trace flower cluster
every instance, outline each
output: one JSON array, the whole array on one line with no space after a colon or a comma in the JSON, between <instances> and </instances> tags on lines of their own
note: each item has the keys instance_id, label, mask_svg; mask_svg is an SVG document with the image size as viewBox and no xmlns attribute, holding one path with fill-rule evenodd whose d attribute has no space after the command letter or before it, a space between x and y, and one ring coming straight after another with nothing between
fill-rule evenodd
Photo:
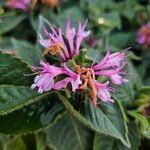
<instances>
[{"instance_id":1,"label":"flower cluster","mask_svg":"<svg viewBox=\"0 0 150 150\"><path fill-rule=\"evenodd\" d=\"M52 31L52 33L49 33L44 27L43 31L46 37L45 37L46 39L41 38L39 41L42 46L46 48L43 53L45 56L48 52L49 53L53 55L57 55L58 54L63 62L65 62L67 61L75 55L78 55L79 53L79 51L82 40L90 34L90 31L85 31L85 26L86 28L87 21L84 23L83 24L79 22L78 25L78 30L76 33L75 27L74 29L71 25L71 23L69 19L66 24L66 34L64 35L61 28L56 29L54 28L50 25L50 27ZM65 39L64 37L65 35Z\"/></svg>"},{"instance_id":2,"label":"flower cluster","mask_svg":"<svg viewBox=\"0 0 150 150\"><path fill-rule=\"evenodd\" d=\"M90 33L85 31L86 22L83 25L79 22L77 34L74 29L71 25L70 21L67 21L66 30L66 34L64 37L61 28L55 29L51 27L52 33L50 33L46 30L43 31L47 35L47 39L40 39L40 43L46 48L43 53L45 54L49 53L53 55L59 54L60 57L63 62L61 65L57 66L51 65L43 61L40 63L42 67L32 67L34 72L38 74L35 78L34 82L31 87L32 89L38 87L39 93L53 89L54 90L60 90L67 87L69 83L72 87L73 92L86 90L89 95L94 106L96 106L98 97L102 102L113 102L113 100L110 93L115 91L110 85L111 84L119 85L125 82L129 82L121 76L126 73L123 70L124 66L126 65L124 52L117 52L113 54L107 52L106 56L98 63L93 64L88 67L81 66L75 63L72 68L67 65L68 60L72 59L74 55L78 55L80 51L80 46L82 41L84 37L85 37ZM106 77L107 81L103 83L97 80L101 76Z\"/></svg>"},{"instance_id":3,"label":"flower cluster","mask_svg":"<svg viewBox=\"0 0 150 150\"><path fill-rule=\"evenodd\" d=\"M146 23L148 24L142 26L139 31L137 37L137 42L139 42L137 43L147 46L145 47L150 46L150 23Z\"/></svg>"},{"instance_id":4,"label":"flower cluster","mask_svg":"<svg viewBox=\"0 0 150 150\"><path fill-rule=\"evenodd\" d=\"M25 11L28 9L29 5L31 2L31 0L6 0L6 5L11 8L15 8L24 10Z\"/></svg>"}]
</instances>

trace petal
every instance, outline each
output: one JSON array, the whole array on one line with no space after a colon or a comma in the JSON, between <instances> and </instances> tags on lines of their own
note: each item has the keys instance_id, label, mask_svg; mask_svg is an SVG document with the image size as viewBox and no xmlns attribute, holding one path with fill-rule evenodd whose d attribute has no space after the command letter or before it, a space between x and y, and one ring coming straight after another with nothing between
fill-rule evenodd
<instances>
[{"instance_id":1,"label":"petal","mask_svg":"<svg viewBox=\"0 0 150 150\"><path fill-rule=\"evenodd\" d=\"M59 90L66 87L69 82L70 82L71 78L69 77L64 79L60 81L58 81L58 82L54 84L53 89L58 90Z\"/></svg>"},{"instance_id":2,"label":"petal","mask_svg":"<svg viewBox=\"0 0 150 150\"><path fill-rule=\"evenodd\" d=\"M75 92L76 89L78 89L80 84L82 84L82 81L80 79L80 75L75 76L77 77L72 77L71 80L72 87L72 91Z\"/></svg>"},{"instance_id":3,"label":"petal","mask_svg":"<svg viewBox=\"0 0 150 150\"><path fill-rule=\"evenodd\" d=\"M111 79L113 83L117 85L121 84L125 82L127 82L129 81L123 78L119 75L117 74L115 74L111 76Z\"/></svg>"},{"instance_id":4,"label":"petal","mask_svg":"<svg viewBox=\"0 0 150 150\"><path fill-rule=\"evenodd\" d=\"M50 40L48 40L40 39L39 42L42 46L46 48L50 46L51 44Z\"/></svg>"}]
</instances>

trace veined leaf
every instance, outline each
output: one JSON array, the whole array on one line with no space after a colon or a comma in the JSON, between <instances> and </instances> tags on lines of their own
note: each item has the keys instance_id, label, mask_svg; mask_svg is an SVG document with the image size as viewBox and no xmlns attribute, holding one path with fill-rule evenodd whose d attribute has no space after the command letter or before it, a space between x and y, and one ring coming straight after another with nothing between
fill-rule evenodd
<instances>
[{"instance_id":1,"label":"veined leaf","mask_svg":"<svg viewBox=\"0 0 150 150\"><path fill-rule=\"evenodd\" d=\"M78 119L90 128L95 131L99 133L102 133L106 135L109 135L116 138L121 140L127 147L130 147L130 144L128 140L127 133L128 132L127 129L123 112L122 113L122 108L120 108L120 104L117 103L119 102L115 102L115 104L109 103L102 104L98 107L99 106L94 107L91 103L90 105L90 100L83 102L83 104L80 109L80 111L77 111L65 97L61 94L59 96L60 98L63 102L66 108L67 109Z\"/></svg>"},{"instance_id":2,"label":"veined leaf","mask_svg":"<svg viewBox=\"0 0 150 150\"><path fill-rule=\"evenodd\" d=\"M45 97L51 94L52 93L48 93L42 94L41 95L36 92L38 91L31 90L31 88L30 87L22 86L3 85L0 85L0 114L5 114L11 112L24 106L24 105L28 105L34 102L44 98Z\"/></svg>"},{"instance_id":3,"label":"veined leaf","mask_svg":"<svg viewBox=\"0 0 150 150\"><path fill-rule=\"evenodd\" d=\"M0 86L1 84L10 85L16 85L29 86L31 85L33 81L33 77L29 76L31 77L24 76L24 74L28 74L32 73L31 70L25 62L23 62L19 59L13 56L8 54L4 54L0 52Z\"/></svg>"},{"instance_id":4,"label":"veined leaf","mask_svg":"<svg viewBox=\"0 0 150 150\"><path fill-rule=\"evenodd\" d=\"M2 34L11 30L17 26L21 21L25 19L26 16L24 15L16 15L16 13L14 12L7 12L9 13L4 13L4 16L3 14L1 18L0 29L0 34Z\"/></svg>"},{"instance_id":5,"label":"veined leaf","mask_svg":"<svg viewBox=\"0 0 150 150\"><path fill-rule=\"evenodd\" d=\"M131 146L130 148L127 147L123 145L120 141L115 139L111 137L100 134L95 134L94 144L93 146L93 150L137 150L139 145L140 138L139 133L138 131L135 123L131 123L130 121L129 128L129 135Z\"/></svg>"},{"instance_id":6,"label":"veined leaf","mask_svg":"<svg viewBox=\"0 0 150 150\"><path fill-rule=\"evenodd\" d=\"M51 95L43 97L41 100L24 107L18 110L12 112L6 115L4 115L0 116L0 133L9 134L25 134L33 132L45 127L46 126L50 125L54 122L60 117L64 110L64 109L63 105L59 102L58 101L58 97L55 93L51 94Z\"/></svg>"},{"instance_id":7,"label":"veined leaf","mask_svg":"<svg viewBox=\"0 0 150 150\"><path fill-rule=\"evenodd\" d=\"M56 123L52 125L48 131L47 136L48 134L48 142L52 148L53 148L56 150L86 150L89 148L90 142L90 133L88 129L82 124L72 116L70 114L66 113L56 122Z\"/></svg>"}]
</instances>

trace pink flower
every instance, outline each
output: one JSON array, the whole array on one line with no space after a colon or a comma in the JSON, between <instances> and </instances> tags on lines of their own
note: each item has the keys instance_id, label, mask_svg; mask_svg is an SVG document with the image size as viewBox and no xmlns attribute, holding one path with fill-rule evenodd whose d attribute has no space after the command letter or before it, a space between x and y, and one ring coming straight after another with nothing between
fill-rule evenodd
<instances>
[{"instance_id":1,"label":"pink flower","mask_svg":"<svg viewBox=\"0 0 150 150\"><path fill-rule=\"evenodd\" d=\"M39 41L42 46L46 48L44 51L44 55L45 54L49 53L53 55L59 54L59 55L63 62L65 62L67 61L75 55L78 55L79 53L80 46L83 39L89 35L91 33L88 31L84 31L86 26L87 21L83 24L79 22L78 27L78 31L76 32L75 28L71 26L71 23L69 19L66 24L66 34L63 34L62 29L60 28L56 29L51 26L49 22L49 26L51 30L51 32L48 32L44 27L44 33L46 36L46 38L40 37L40 39Z\"/></svg>"},{"instance_id":2,"label":"pink flower","mask_svg":"<svg viewBox=\"0 0 150 150\"><path fill-rule=\"evenodd\" d=\"M65 63L64 65L64 69L63 73L69 76L64 79L60 81L59 81L56 83L55 84L53 87L53 89L58 90L59 90L66 87L68 84L69 83L71 83L72 87L72 91L75 92L78 88L79 90L79 85L83 83L82 82L80 78L80 75L70 70L66 65Z\"/></svg>"},{"instance_id":3,"label":"pink flower","mask_svg":"<svg viewBox=\"0 0 150 150\"><path fill-rule=\"evenodd\" d=\"M34 82L31 86L32 90L33 89L36 87L40 88L38 90L39 93L43 93L42 92L51 90L54 84L54 78L59 75L62 74L63 74L62 70L61 68L50 65L49 64L42 61L39 63L44 67L32 67L34 72L36 72L38 75L35 77Z\"/></svg>"},{"instance_id":4,"label":"pink flower","mask_svg":"<svg viewBox=\"0 0 150 150\"><path fill-rule=\"evenodd\" d=\"M31 0L7 0L6 3L7 6L11 8L15 8L24 10L25 11L28 9L29 5L31 2Z\"/></svg>"},{"instance_id":5,"label":"pink flower","mask_svg":"<svg viewBox=\"0 0 150 150\"><path fill-rule=\"evenodd\" d=\"M136 40L138 43L146 46L150 46L150 23L146 23L148 24L142 26L138 32Z\"/></svg>"}]
</instances>

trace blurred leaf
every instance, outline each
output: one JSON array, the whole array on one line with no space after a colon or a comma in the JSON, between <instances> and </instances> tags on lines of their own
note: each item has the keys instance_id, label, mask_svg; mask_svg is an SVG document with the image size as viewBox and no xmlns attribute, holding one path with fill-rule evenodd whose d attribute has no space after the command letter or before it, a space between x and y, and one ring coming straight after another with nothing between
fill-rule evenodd
<instances>
[{"instance_id":1,"label":"blurred leaf","mask_svg":"<svg viewBox=\"0 0 150 150\"><path fill-rule=\"evenodd\" d=\"M48 142L52 148L53 148L56 150L86 150L89 148L90 140L90 133L88 129L82 124L72 116L70 114L66 113L59 119L59 120L49 128L47 134L48 138Z\"/></svg>"},{"instance_id":2,"label":"blurred leaf","mask_svg":"<svg viewBox=\"0 0 150 150\"><path fill-rule=\"evenodd\" d=\"M54 122L60 117L63 112L63 108L64 109L61 103L59 103L57 95L53 93L53 94L43 97L41 100L24 107L21 109L14 111L13 112L6 115L0 116L0 133L9 134L25 134L33 132L45 127L46 126L50 125Z\"/></svg>"},{"instance_id":3,"label":"blurred leaf","mask_svg":"<svg viewBox=\"0 0 150 150\"><path fill-rule=\"evenodd\" d=\"M12 38L5 37L5 38L0 39L0 50L3 52L13 51L14 49L13 50Z\"/></svg>"},{"instance_id":4,"label":"blurred leaf","mask_svg":"<svg viewBox=\"0 0 150 150\"><path fill-rule=\"evenodd\" d=\"M5 4L5 0L1 0L0 2L0 6L4 6Z\"/></svg>"},{"instance_id":5,"label":"blurred leaf","mask_svg":"<svg viewBox=\"0 0 150 150\"><path fill-rule=\"evenodd\" d=\"M128 111L128 114L136 119L140 124L140 129L142 133L145 137L150 139L150 120L149 120L143 115L138 112L134 111Z\"/></svg>"},{"instance_id":6,"label":"blurred leaf","mask_svg":"<svg viewBox=\"0 0 150 150\"><path fill-rule=\"evenodd\" d=\"M7 144L10 140L10 136L9 135L5 135L1 134L0 137L0 150L6 150Z\"/></svg>"},{"instance_id":7,"label":"blurred leaf","mask_svg":"<svg viewBox=\"0 0 150 150\"><path fill-rule=\"evenodd\" d=\"M109 103L105 104L101 104L98 108L98 106L94 107L91 103L90 105L90 100L86 101L83 102L83 106L81 107L79 112L76 110L75 109L64 96L60 94L59 96L61 100L62 100L66 108L67 109L78 119L85 124L85 125L99 133L105 134L116 138L121 140L125 145L129 147L130 145L129 141L128 143L127 131L124 115L122 111L122 109L120 109L120 104L119 106L117 102L114 104Z\"/></svg>"},{"instance_id":8,"label":"blurred leaf","mask_svg":"<svg viewBox=\"0 0 150 150\"><path fill-rule=\"evenodd\" d=\"M12 41L15 51L16 49L17 56L19 56L22 60L26 61L30 64L32 65L36 65L38 66L40 62L42 54L41 55L41 51L34 46L29 43L30 42L23 41L19 41L15 39L12 39Z\"/></svg>"},{"instance_id":9,"label":"blurred leaf","mask_svg":"<svg viewBox=\"0 0 150 150\"><path fill-rule=\"evenodd\" d=\"M47 144L47 139L46 132L42 131L40 132L39 132L35 134L36 140L36 150L45 150L45 148Z\"/></svg>"},{"instance_id":10,"label":"blurred leaf","mask_svg":"<svg viewBox=\"0 0 150 150\"><path fill-rule=\"evenodd\" d=\"M16 137L14 138L9 142L7 146L7 150L27 150L27 149L22 139L20 138L22 137Z\"/></svg>"},{"instance_id":11,"label":"blurred leaf","mask_svg":"<svg viewBox=\"0 0 150 150\"><path fill-rule=\"evenodd\" d=\"M28 77L23 75L25 74L29 74L32 73L31 70L25 62L23 62L19 59L13 56L8 54L4 54L0 52L0 63L1 61L0 66L0 84L11 85L20 85L25 86L29 85L29 86L31 85L33 81L33 77Z\"/></svg>"},{"instance_id":12,"label":"blurred leaf","mask_svg":"<svg viewBox=\"0 0 150 150\"><path fill-rule=\"evenodd\" d=\"M150 97L150 86L143 86L143 87L139 89L137 95L141 96L139 95L144 94L148 96L149 95Z\"/></svg>"},{"instance_id":13,"label":"blurred leaf","mask_svg":"<svg viewBox=\"0 0 150 150\"><path fill-rule=\"evenodd\" d=\"M113 28L118 27L116 28L121 28L121 22L120 17L118 12L114 11L114 12L99 14L101 15L99 16L97 22L99 25L108 27Z\"/></svg>"},{"instance_id":14,"label":"blurred leaf","mask_svg":"<svg viewBox=\"0 0 150 150\"><path fill-rule=\"evenodd\" d=\"M17 26L21 21L25 19L26 16L21 14L22 15L18 15L14 12L6 12L8 13L4 13L4 15L2 15L0 19L1 19L0 28L0 34L3 34L11 30Z\"/></svg>"},{"instance_id":15,"label":"blurred leaf","mask_svg":"<svg viewBox=\"0 0 150 150\"><path fill-rule=\"evenodd\" d=\"M135 36L134 32L116 32L118 33L113 33L107 37L106 49L110 49L114 51L117 51L122 49L122 50L131 46L135 43Z\"/></svg>"},{"instance_id":16,"label":"blurred leaf","mask_svg":"<svg viewBox=\"0 0 150 150\"><path fill-rule=\"evenodd\" d=\"M71 7L67 9L62 12L55 18L57 23L60 27L60 24L62 28L65 29L66 27L66 21L68 17L70 20L71 20L73 28L74 26L76 29L78 24L77 24L80 20L80 22L85 21L85 19L83 15L83 13L81 9L79 7L75 6L76 7Z\"/></svg>"},{"instance_id":17,"label":"blurred leaf","mask_svg":"<svg viewBox=\"0 0 150 150\"><path fill-rule=\"evenodd\" d=\"M116 88L119 92L117 92L114 94L123 104L128 106L128 105L132 106L134 101L135 101L135 96L137 91L142 87L142 83L140 78L131 62L128 61L127 69L129 73L128 75L127 73L126 79L130 80L129 81L128 83L123 84L118 87L117 85Z\"/></svg>"}]
</instances>

